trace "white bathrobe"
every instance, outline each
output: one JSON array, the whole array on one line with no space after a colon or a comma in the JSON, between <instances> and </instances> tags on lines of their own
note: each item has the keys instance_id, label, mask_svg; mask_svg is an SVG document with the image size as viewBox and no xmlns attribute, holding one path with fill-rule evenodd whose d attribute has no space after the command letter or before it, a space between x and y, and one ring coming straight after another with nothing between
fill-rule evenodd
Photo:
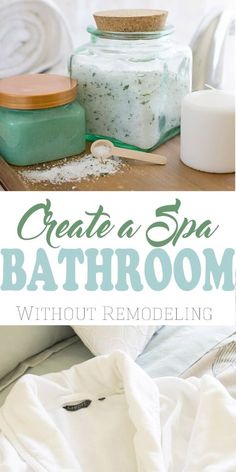
<instances>
[{"instance_id":1,"label":"white bathrobe","mask_svg":"<svg viewBox=\"0 0 236 472\"><path fill-rule=\"evenodd\" d=\"M0 412L0 472L158 472L236 472L236 402L219 382L211 376L206 376L201 379L160 378L154 381L126 355L116 351L109 356L98 357L76 366L66 371L41 377L29 375L22 378L12 390Z\"/></svg>"}]
</instances>

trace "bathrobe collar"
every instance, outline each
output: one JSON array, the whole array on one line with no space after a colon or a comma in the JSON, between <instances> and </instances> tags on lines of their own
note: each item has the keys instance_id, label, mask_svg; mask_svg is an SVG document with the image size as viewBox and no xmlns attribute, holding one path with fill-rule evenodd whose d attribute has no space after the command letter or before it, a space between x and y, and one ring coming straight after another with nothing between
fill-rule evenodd
<instances>
[{"instance_id":1,"label":"bathrobe collar","mask_svg":"<svg viewBox=\"0 0 236 472\"><path fill-rule=\"evenodd\" d=\"M136 431L134 438L134 446L137 464L137 472L165 472L164 461L161 450L161 438L159 392L157 386L151 378L127 356L119 351L107 356L97 357L63 372L40 377L31 375L24 376L13 388L0 412L0 428L4 434L13 445L23 460L36 472L83 472L73 454L62 433L55 424L50 416L50 410L72 401L74 399L81 399L90 395L92 398L121 393L125 395L127 406L127 412Z\"/></svg>"}]
</instances>

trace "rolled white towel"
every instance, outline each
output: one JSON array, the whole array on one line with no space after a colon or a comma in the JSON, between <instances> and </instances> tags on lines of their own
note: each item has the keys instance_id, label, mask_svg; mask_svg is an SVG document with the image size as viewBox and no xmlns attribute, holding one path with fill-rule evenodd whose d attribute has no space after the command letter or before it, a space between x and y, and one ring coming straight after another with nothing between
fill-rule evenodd
<instances>
[{"instance_id":1,"label":"rolled white towel","mask_svg":"<svg viewBox=\"0 0 236 472\"><path fill-rule=\"evenodd\" d=\"M27 73L43 72L51 69L61 63L66 65L67 57L73 46L70 29L65 18L59 8L50 0L0 0L0 78Z\"/></svg>"}]
</instances>

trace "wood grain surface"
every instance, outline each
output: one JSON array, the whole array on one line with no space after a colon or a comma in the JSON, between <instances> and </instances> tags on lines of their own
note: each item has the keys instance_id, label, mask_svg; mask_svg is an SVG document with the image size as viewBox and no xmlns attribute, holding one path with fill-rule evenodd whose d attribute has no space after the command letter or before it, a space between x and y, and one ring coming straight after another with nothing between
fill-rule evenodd
<instances>
[{"instance_id":1,"label":"wood grain surface","mask_svg":"<svg viewBox=\"0 0 236 472\"><path fill-rule=\"evenodd\" d=\"M108 175L104 175L98 178L90 178L89 180L73 181L55 184L45 181L35 183L27 180L22 177L22 170L29 169L49 169L53 166L62 165L66 165L65 161L61 160L35 166L21 167L0 165L0 182L3 186L5 190L52 191L231 191L235 190L235 181L234 174L214 174L197 171L185 166L180 160L180 141L178 136L159 147L155 152L165 155L168 160L167 165L163 166L148 164L144 164L140 162L124 160L124 166L116 174ZM71 160L79 159L82 155L66 159ZM88 153L90 149L89 144L86 151Z\"/></svg>"}]
</instances>

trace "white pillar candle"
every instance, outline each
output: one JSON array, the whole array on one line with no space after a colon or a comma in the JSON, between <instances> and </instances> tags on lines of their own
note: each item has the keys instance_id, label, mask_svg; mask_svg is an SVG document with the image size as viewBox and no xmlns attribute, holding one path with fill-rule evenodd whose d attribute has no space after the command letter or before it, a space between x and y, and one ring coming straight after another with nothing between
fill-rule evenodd
<instances>
[{"instance_id":1,"label":"white pillar candle","mask_svg":"<svg viewBox=\"0 0 236 472\"><path fill-rule=\"evenodd\" d=\"M235 101L234 94L219 90L204 90L191 93L184 98L182 106L181 127L181 160L187 165L195 169L207 172L218 173L223 173L234 172L235 168Z\"/></svg>"}]
</instances>

